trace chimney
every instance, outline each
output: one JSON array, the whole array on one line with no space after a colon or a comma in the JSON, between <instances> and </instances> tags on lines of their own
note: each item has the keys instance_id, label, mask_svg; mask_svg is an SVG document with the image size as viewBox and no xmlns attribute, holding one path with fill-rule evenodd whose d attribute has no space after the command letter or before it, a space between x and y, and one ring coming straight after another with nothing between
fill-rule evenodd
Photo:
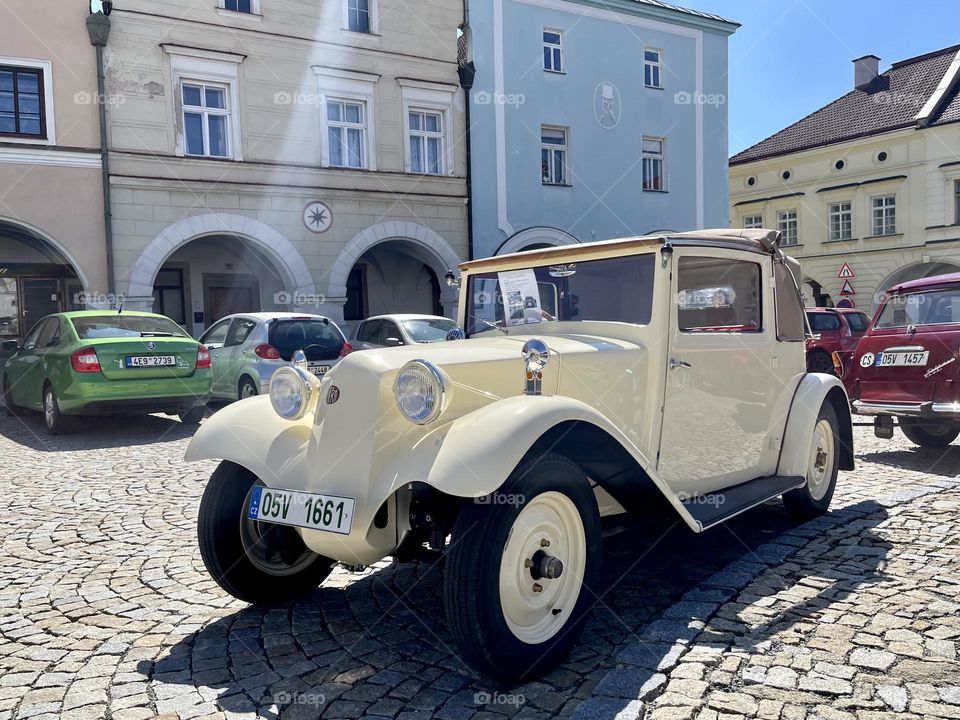
<instances>
[{"instance_id":1,"label":"chimney","mask_svg":"<svg viewBox=\"0 0 960 720\"><path fill-rule=\"evenodd\" d=\"M853 60L854 68L854 89L862 89L868 85L877 77L880 58L871 54Z\"/></svg>"}]
</instances>

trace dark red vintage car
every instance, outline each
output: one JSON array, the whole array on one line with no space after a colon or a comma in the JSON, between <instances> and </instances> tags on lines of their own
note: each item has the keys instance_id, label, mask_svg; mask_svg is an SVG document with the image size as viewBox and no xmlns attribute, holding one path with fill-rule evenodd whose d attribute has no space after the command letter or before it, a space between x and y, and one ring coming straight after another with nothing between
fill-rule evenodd
<instances>
[{"instance_id":1,"label":"dark red vintage car","mask_svg":"<svg viewBox=\"0 0 960 720\"><path fill-rule=\"evenodd\" d=\"M902 283L888 290L870 326L857 347L847 383L855 413L875 416L875 432L880 437L892 437L894 417L909 440L922 447L944 447L960 435L960 272Z\"/></svg>"},{"instance_id":2,"label":"dark red vintage car","mask_svg":"<svg viewBox=\"0 0 960 720\"><path fill-rule=\"evenodd\" d=\"M837 352L844 366L848 366L858 342L867 329L870 320L866 314L858 310L816 307L806 309L807 318L814 336L806 341L806 358L808 372L834 373L832 353Z\"/></svg>"}]
</instances>

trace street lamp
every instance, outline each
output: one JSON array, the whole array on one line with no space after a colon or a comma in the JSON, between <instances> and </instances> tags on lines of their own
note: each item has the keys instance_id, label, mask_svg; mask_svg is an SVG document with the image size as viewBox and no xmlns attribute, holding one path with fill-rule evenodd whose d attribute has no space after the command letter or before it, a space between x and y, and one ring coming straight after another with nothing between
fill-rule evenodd
<instances>
[{"instance_id":1,"label":"street lamp","mask_svg":"<svg viewBox=\"0 0 960 720\"><path fill-rule=\"evenodd\" d=\"M109 171L104 64L104 49L108 41L111 23L108 17L113 8L113 0L90 0L90 13L86 20L86 24L90 41L96 52L97 84L97 104L99 113L103 199L104 209L106 262L108 293L115 292L114 279L113 238Z\"/></svg>"}]
</instances>

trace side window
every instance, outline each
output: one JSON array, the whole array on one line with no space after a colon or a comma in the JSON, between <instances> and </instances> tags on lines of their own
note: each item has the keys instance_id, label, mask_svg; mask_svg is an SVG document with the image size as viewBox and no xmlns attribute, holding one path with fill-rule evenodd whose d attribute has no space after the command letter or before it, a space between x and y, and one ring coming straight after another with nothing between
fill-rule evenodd
<instances>
[{"instance_id":1,"label":"side window","mask_svg":"<svg viewBox=\"0 0 960 720\"><path fill-rule=\"evenodd\" d=\"M36 347L39 336L47 324L47 320L41 320L34 326L25 338L23 345L23 349L32 349Z\"/></svg>"},{"instance_id":2,"label":"side window","mask_svg":"<svg viewBox=\"0 0 960 720\"><path fill-rule=\"evenodd\" d=\"M395 323L388 321L382 321L379 340L379 344L384 345L386 344L388 338L394 338L402 341L402 336Z\"/></svg>"},{"instance_id":3,"label":"side window","mask_svg":"<svg viewBox=\"0 0 960 720\"><path fill-rule=\"evenodd\" d=\"M378 320L371 320L363 323L359 329L357 337L358 341L375 343L378 342L379 330L381 322Z\"/></svg>"},{"instance_id":4,"label":"side window","mask_svg":"<svg viewBox=\"0 0 960 720\"><path fill-rule=\"evenodd\" d=\"M256 325L256 321L248 318L235 318L231 324L224 343L225 347L240 345L247 339Z\"/></svg>"},{"instance_id":5,"label":"side window","mask_svg":"<svg viewBox=\"0 0 960 720\"><path fill-rule=\"evenodd\" d=\"M60 321L56 318L49 318L46 322L37 340L37 348L46 348L55 346L59 342L60 332Z\"/></svg>"},{"instance_id":6,"label":"side window","mask_svg":"<svg viewBox=\"0 0 960 720\"><path fill-rule=\"evenodd\" d=\"M206 345L216 345L223 346L230 324L230 320L224 320L215 324L201 337L200 342Z\"/></svg>"},{"instance_id":7,"label":"side window","mask_svg":"<svg viewBox=\"0 0 960 720\"><path fill-rule=\"evenodd\" d=\"M754 262L705 257L681 257L678 266L678 326L682 332L759 332L762 328L761 283L761 269L759 264Z\"/></svg>"}]
</instances>

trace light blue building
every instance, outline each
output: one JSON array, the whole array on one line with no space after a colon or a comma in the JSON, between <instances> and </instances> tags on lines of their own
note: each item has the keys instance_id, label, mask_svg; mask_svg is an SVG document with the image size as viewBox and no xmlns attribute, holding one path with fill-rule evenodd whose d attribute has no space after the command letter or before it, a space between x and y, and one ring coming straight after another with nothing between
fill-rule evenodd
<instances>
[{"instance_id":1,"label":"light blue building","mask_svg":"<svg viewBox=\"0 0 960 720\"><path fill-rule=\"evenodd\" d=\"M739 25L719 17L648 0L469 0L461 57L461 80L476 70L469 95L473 258L537 247L641 234L666 229L678 231L727 225L727 39Z\"/></svg>"}]
</instances>

